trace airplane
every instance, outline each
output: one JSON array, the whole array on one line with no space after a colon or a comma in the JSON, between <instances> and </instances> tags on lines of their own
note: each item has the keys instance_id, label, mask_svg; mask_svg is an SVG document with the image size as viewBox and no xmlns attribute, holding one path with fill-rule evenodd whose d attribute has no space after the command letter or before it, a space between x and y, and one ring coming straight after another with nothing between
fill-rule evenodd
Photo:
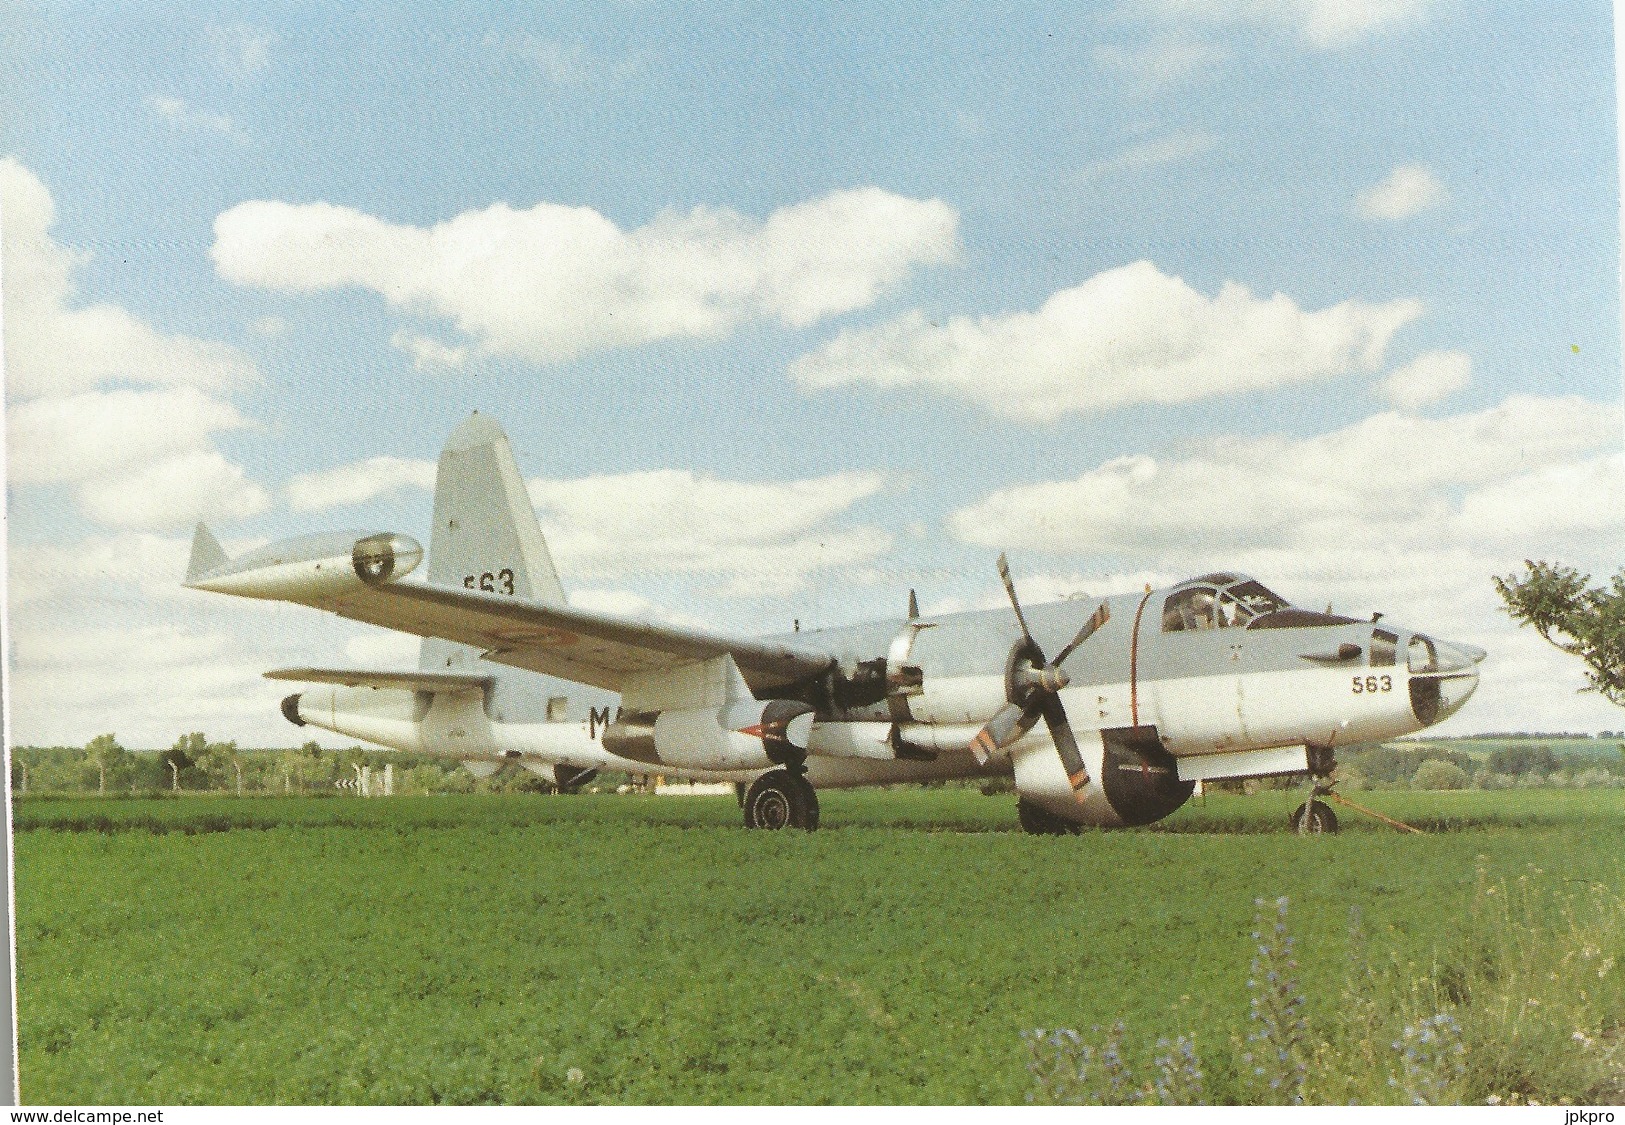
<instances>
[{"instance_id":1,"label":"airplane","mask_svg":"<svg viewBox=\"0 0 1625 1125\"><path fill-rule=\"evenodd\" d=\"M1411 734L1455 714L1475 691L1484 650L1388 623L1298 608L1242 573L1210 573L1161 589L1023 607L1004 555L997 563L1011 608L923 615L911 590L906 617L750 639L570 607L505 433L477 411L452 432L438 461L429 552L408 534L344 532L296 537L230 559L206 525L196 529L184 585L201 590L298 604L422 637L417 670L294 668L267 672L267 678L319 685L282 700L285 718L397 750L458 760L480 777L512 761L570 790L607 770L737 784L750 829L817 828L819 789L963 778L1012 778L1020 827L1035 835L1150 824L1180 808L1199 781L1307 773L1313 790L1289 821L1299 833L1335 832L1338 822L1329 805L1337 747Z\"/></svg>"}]
</instances>

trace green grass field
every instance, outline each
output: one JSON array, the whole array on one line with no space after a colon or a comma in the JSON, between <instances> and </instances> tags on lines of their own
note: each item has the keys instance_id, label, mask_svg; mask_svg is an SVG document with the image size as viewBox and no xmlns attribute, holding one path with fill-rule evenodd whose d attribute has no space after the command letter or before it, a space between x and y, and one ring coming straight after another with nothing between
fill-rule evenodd
<instances>
[{"instance_id":1,"label":"green grass field","mask_svg":"<svg viewBox=\"0 0 1625 1125\"><path fill-rule=\"evenodd\" d=\"M26 801L15 807L22 1090L27 1103L1020 1102L1030 1088L1021 1029L1126 1024L1130 1048L1147 1058L1158 1036L1193 1035L1213 1100L1249 1101L1260 1095L1238 1060L1246 1022L1254 897L1286 895L1316 1056L1306 1091L1314 1101L1387 1100L1388 1044L1408 1022L1448 1007L1462 1022L1470 1068L1453 1089L1467 1100L1597 1101L1624 1096L1625 968L1624 884L1625 790L1354 794L1356 799L1434 831L1407 837L1344 810L1342 835L1301 840L1280 829L1298 794L1210 797L1154 829L1037 839L1014 830L1013 797L904 789L822 794L825 828L814 834L745 832L732 798L621 796ZM1359 908L1366 955L1351 960L1350 907Z\"/></svg>"}]
</instances>

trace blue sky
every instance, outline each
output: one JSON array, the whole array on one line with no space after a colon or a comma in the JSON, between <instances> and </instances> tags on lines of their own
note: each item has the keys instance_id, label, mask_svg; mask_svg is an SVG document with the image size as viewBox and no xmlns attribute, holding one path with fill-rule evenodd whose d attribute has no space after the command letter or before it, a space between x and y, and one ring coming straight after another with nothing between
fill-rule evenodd
<instances>
[{"instance_id":1,"label":"blue sky","mask_svg":"<svg viewBox=\"0 0 1625 1125\"><path fill-rule=\"evenodd\" d=\"M194 728L260 745L287 741L261 670L281 663L410 662L411 648L361 627L172 589L197 517L237 545L328 526L426 531L424 464L467 410L493 413L509 430L571 594L586 605L752 632L889 614L915 585L928 608L995 604L992 558L1005 547L1038 597L1239 566L1301 602L1390 615L1491 649L1483 689L1451 729L1617 729L1619 711L1575 692L1580 671L1498 616L1488 577L1540 556L1611 572L1620 558L1619 210L1611 11L1604 5L1499 4L1488 12L1448 0L1246 0L1215 15L1189 0L1125 0L1076 10L769 5L390 6L20 6L1 32L4 165L13 718L17 740L81 742L106 729L142 746Z\"/></svg>"}]
</instances>

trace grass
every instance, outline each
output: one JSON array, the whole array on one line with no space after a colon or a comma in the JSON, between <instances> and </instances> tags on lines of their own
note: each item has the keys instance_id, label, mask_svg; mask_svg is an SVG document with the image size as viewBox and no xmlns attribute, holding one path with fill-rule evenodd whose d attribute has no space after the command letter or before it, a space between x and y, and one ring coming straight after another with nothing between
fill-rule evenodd
<instances>
[{"instance_id":1,"label":"grass","mask_svg":"<svg viewBox=\"0 0 1625 1125\"><path fill-rule=\"evenodd\" d=\"M1385 1100L1390 1035L1446 1003L1459 1013L1470 1053L1461 1095L1552 1102L1609 1090L1625 998L1610 959L1625 953L1617 904L1625 863L1607 846L1625 824L1625 791L1357 794L1364 803L1437 831L1407 838L1349 813L1341 836L1299 840L1280 828L1297 795L1212 796L1152 830L1037 839L1013 830L1013 799L960 790L823 793L825 829L813 834L744 832L732 798L605 796L21 802L16 809L21 1089L32 1103L1021 1102L1030 1088L1022 1029L1124 1024L1131 1044L1189 1035L1202 1055L1210 1099L1253 1100L1234 1042L1245 1033L1255 897L1289 896L1298 975L1319 1054L1310 1069L1311 1101ZM1378 976L1354 973L1349 908L1360 908L1361 964Z\"/></svg>"}]
</instances>

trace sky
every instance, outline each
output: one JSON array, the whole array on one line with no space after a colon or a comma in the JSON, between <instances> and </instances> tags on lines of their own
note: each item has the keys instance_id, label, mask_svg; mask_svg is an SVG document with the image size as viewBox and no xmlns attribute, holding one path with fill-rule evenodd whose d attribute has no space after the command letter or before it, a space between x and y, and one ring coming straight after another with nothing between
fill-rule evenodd
<instances>
[{"instance_id":1,"label":"sky","mask_svg":"<svg viewBox=\"0 0 1625 1125\"><path fill-rule=\"evenodd\" d=\"M1088 5L679 5L651 1L569 5L10 5L0 31L0 195L6 408L11 737L18 744L81 744L106 731L130 747L164 747L189 729L259 747L293 743L264 670L291 664L413 665L416 641L312 612L181 589L192 526L205 519L233 552L308 530L428 532L434 457L451 428L476 408L506 427L573 604L748 635L900 615L913 587L927 613L1004 604L993 561L1007 550L1025 600L1117 592L1219 569L1249 572L1296 604L1390 619L1489 650L1478 695L1441 733L1625 729L1625 713L1581 689L1583 669L1501 613L1490 579L1534 557L1611 575L1625 557L1614 34L1609 6L1451 0L1114 0Z\"/></svg>"}]
</instances>

